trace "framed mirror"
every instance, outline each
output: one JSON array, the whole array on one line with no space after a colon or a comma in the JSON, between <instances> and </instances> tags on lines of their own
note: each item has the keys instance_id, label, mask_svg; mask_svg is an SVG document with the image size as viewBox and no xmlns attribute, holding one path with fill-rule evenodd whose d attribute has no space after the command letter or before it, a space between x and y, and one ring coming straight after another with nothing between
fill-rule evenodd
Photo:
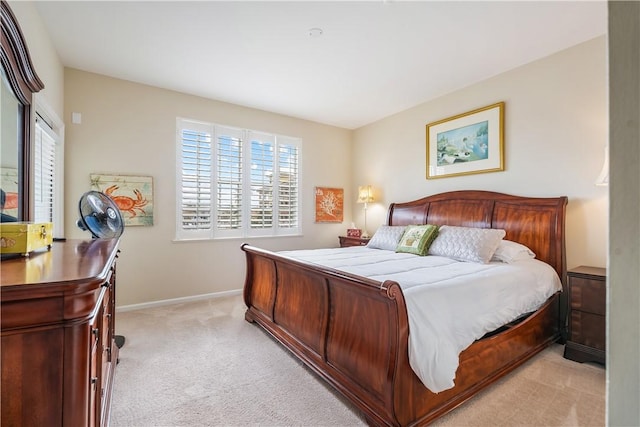
<instances>
[{"instance_id":1,"label":"framed mirror","mask_svg":"<svg viewBox=\"0 0 640 427\"><path fill-rule=\"evenodd\" d=\"M33 122L32 115L32 106L33 94L43 89L44 85L35 72L24 38L17 21L6 1L2 0L0 4L0 15L2 23L1 46L2 75L0 113L2 130L0 137L0 209L3 221L27 221L31 219L30 195L31 181L31 139Z\"/></svg>"}]
</instances>

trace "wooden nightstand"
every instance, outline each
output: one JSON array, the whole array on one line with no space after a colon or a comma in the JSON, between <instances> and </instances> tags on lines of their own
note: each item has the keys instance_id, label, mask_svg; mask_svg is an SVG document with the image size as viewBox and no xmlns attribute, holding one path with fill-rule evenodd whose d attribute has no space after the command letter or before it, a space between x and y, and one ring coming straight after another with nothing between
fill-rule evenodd
<instances>
[{"instance_id":1,"label":"wooden nightstand","mask_svg":"<svg viewBox=\"0 0 640 427\"><path fill-rule=\"evenodd\" d=\"M361 246L365 246L369 242L370 238L352 237L343 236L339 236L340 243L340 247Z\"/></svg>"},{"instance_id":2,"label":"wooden nightstand","mask_svg":"<svg viewBox=\"0 0 640 427\"><path fill-rule=\"evenodd\" d=\"M594 267L581 266L568 271L568 337L564 353L565 358L581 362L592 362L605 363L606 337L606 269Z\"/></svg>"}]
</instances>

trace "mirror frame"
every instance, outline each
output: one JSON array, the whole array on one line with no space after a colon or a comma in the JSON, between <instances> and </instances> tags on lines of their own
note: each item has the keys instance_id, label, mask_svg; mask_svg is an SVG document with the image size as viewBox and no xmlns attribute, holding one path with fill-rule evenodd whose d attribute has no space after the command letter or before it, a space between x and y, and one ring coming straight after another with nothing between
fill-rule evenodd
<instances>
[{"instance_id":1,"label":"mirror frame","mask_svg":"<svg viewBox=\"0 0 640 427\"><path fill-rule=\"evenodd\" d=\"M9 84L18 100L23 106L21 129L19 130L18 151L19 178L18 189L19 194L18 219L22 221L29 221L31 217L30 201L31 197L31 156L32 110L33 94L38 92L44 88L44 84L37 75L34 69L23 34L16 19L7 2L3 0L0 3L0 13L2 26L1 39L1 61L5 74L9 80Z\"/></svg>"}]
</instances>

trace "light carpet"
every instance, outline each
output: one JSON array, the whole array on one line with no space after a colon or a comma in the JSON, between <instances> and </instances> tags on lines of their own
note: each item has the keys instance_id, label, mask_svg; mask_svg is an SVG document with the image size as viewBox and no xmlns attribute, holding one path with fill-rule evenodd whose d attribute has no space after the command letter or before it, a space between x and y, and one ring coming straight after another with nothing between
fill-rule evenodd
<instances>
[{"instance_id":1,"label":"light carpet","mask_svg":"<svg viewBox=\"0 0 640 427\"><path fill-rule=\"evenodd\" d=\"M116 321L116 332L126 336L127 342L120 352L120 361L116 370L111 415L111 426L151 427L172 426L366 426L363 416L349 403L260 328L244 320L245 306L240 296L235 296L118 313ZM600 366L573 362L562 358L563 346L553 345L513 372L433 424L439 426L604 426L605 410L605 370Z\"/></svg>"}]
</instances>

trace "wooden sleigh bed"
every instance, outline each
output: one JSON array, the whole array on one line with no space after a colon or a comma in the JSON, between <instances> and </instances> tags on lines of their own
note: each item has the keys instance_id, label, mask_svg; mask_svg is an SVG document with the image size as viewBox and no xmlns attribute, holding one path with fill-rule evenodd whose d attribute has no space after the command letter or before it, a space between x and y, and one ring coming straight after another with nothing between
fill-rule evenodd
<instances>
[{"instance_id":1,"label":"wooden sleigh bed","mask_svg":"<svg viewBox=\"0 0 640 427\"><path fill-rule=\"evenodd\" d=\"M246 254L247 267L244 297L247 308L245 319L261 326L357 407L371 425L426 425L462 403L560 338L564 326L565 294L556 293L540 309L514 324L507 325L477 341L461 353L454 387L436 394L426 388L410 367L408 355L408 321L404 295L398 283L391 281L380 282L298 260L245 244L241 248ZM390 204L387 225L430 224L505 229L506 239L522 243L534 251L537 259L546 262L556 270L564 286L566 270L564 232L566 197L550 198L531 198L484 191L456 191L429 196L412 202Z\"/></svg>"}]
</instances>

